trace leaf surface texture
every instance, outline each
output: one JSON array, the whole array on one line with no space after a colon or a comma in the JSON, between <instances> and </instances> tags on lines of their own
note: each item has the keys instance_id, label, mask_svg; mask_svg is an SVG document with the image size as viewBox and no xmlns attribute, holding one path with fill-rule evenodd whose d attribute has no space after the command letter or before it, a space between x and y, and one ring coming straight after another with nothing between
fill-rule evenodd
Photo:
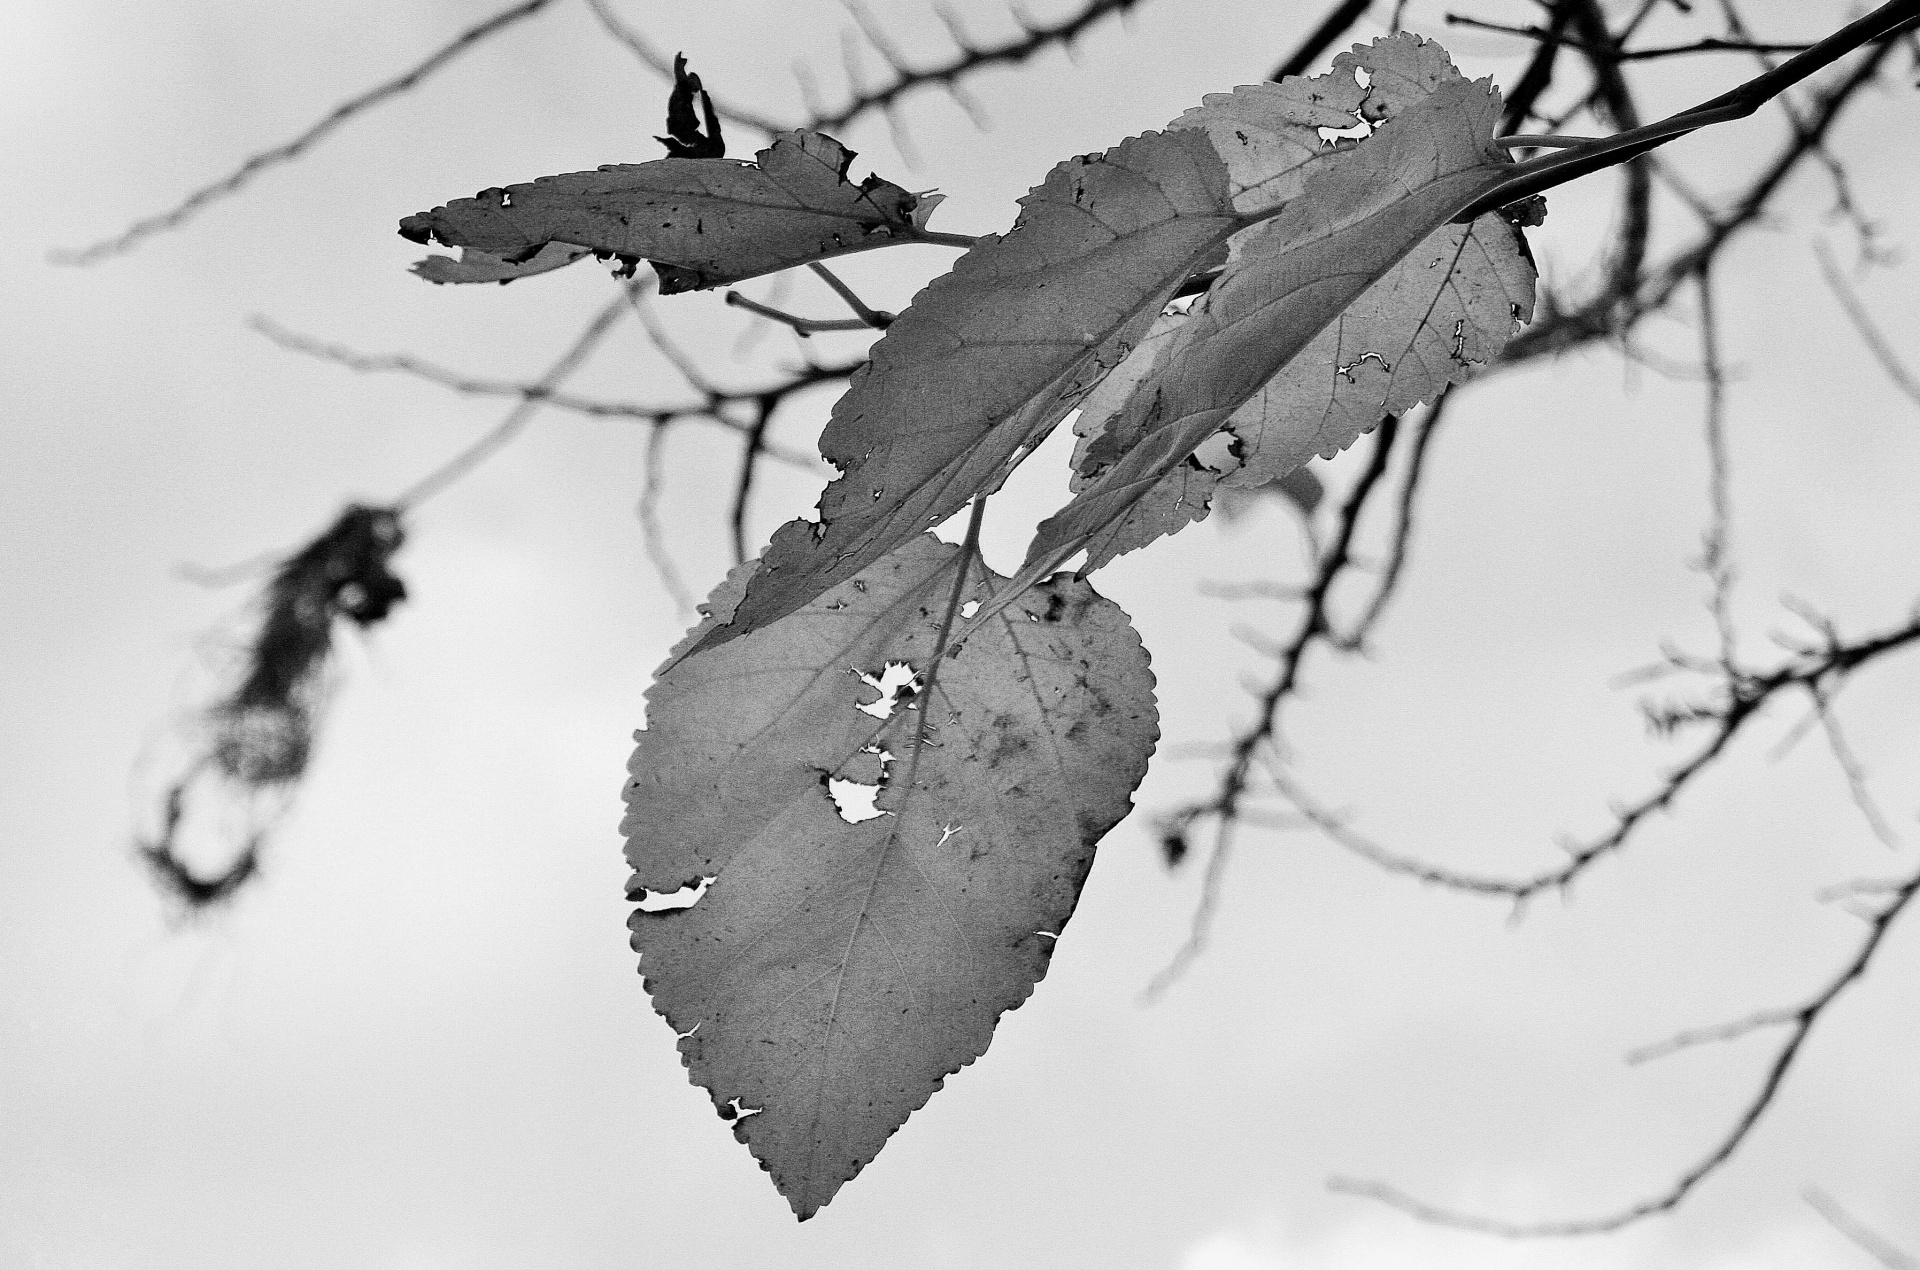
<instances>
[{"instance_id":1,"label":"leaf surface texture","mask_svg":"<svg viewBox=\"0 0 1920 1270\"><path fill-rule=\"evenodd\" d=\"M922 227L916 217L917 195L874 175L857 184L846 179L854 153L824 133L783 132L751 162L721 158L670 158L559 175L481 193L401 220L400 233L413 240L475 249L511 262L526 261L551 243L571 244L598 252L652 261L660 274L663 294L712 287L829 257L908 240Z\"/></svg>"},{"instance_id":2,"label":"leaf surface texture","mask_svg":"<svg viewBox=\"0 0 1920 1270\"><path fill-rule=\"evenodd\" d=\"M1012 464L1034 447L1137 342L1189 274L1218 263L1227 239L1243 222L1231 206L1225 168L1202 133L1145 133L1107 152L1066 160L1022 200L1021 216L1006 237L987 236L917 297L873 349L871 363L853 378L822 436L821 453L843 473L821 496L818 522L793 521L774 535L765 570L754 580L732 624L709 633L707 647L775 621L1000 485Z\"/></svg>"},{"instance_id":3,"label":"leaf surface texture","mask_svg":"<svg viewBox=\"0 0 1920 1270\"><path fill-rule=\"evenodd\" d=\"M649 728L637 735L624 826L636 895L714 879L690 909L634 913L630 930L655 1007L674 1027L686 1067L720 1107L745 1109L734 1127L802 1219L816 1211L952 1073L984 1052L998 1017L1030 995L1074 906L1100 837L1127 813L1158 734L1147 655L1119 608L1065 575L1034 589L976 632L941 667L928 700L908 699L884 722L861 710L889 662L926 671L960 552L925 534L769 629L672 664L649 694ZM851 824L837 812L825 786L831 778L879 782L878 817ZM732 613L758 565L739 568L711 597L708 619L683 644ZM967 594L982 600L1002 581L976 565ZM928 711L924 748L912 753L922 708Z\"/></svg>"},{"instance_id":4,"label":"leaf surface texture","mask_svg":"<svg viewBox=\"0 0 1920 1270\"><path fill-rule=\"evenodd\" d=\"M1491 142L1500 103L1488 83L1464 81L1432 43L1401 35L1342 56L1344 71L1368 70L1372 83L1356 109L1376 130L1358 145L1340 145L1307 172L1300 193L1273 215L1232 238L1229 261L1207 294L1140 368L1124 403L1109 419L1089 421L1075 500L1039 528L1019 578L1036 577L1084 546L1089 569L1197 517L1188 456L1215 431L1229 426L1240 444L1226 479L1254 484L1283 475L1315 453L1334 453L1386 413L1401 411L1493 355L1531 309L1532 272L1514 228L1495 215L1467 227L1448 225L1450 218L1511 166Z\"/></svg>"}]
</instances>

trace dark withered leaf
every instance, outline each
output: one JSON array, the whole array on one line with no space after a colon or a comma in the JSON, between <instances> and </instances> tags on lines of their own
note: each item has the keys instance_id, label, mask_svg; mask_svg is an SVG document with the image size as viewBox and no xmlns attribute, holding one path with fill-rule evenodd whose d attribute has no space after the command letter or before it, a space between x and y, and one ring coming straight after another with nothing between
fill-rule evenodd
<instances>
[{"instance_id":1,"label":"dark withered leaf","mask_svg":"<svg viewBox=\"0 0 1920 1270\"><path fill-rule=\"evenodd\" d=\"M666 148L670 158L724 158L726 148L720 122L710 97L705 91L698 75L689 71L685 54L676 54L674 65L675 83L670 95L667 116L668 137L656 137ZM703 109L705 133L693 106L697 96Z\"/></svg>"}]
</instances>

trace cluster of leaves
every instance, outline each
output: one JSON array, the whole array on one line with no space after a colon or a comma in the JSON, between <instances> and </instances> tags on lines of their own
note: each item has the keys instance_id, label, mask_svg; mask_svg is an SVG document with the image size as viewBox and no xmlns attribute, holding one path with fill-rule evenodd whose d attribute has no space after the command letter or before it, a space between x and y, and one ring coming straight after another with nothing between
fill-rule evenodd
<instances>
[{"instance_id":1,"label":"cluster of leaves","mask_svg":"<svg viewBox=\"0 0 1920 1270\"><path fill-rule=\"evenodd\" d=\"M1454 221L1515 171L1493 137L1502 107L1490 81L1466 81L1436 43L1401 34L1339 56L1329 74L1215 94L1161 130L1060 164L1024 198L1012 229L980 239L893 322L834 409L819 450L837 470L813 518L792 521L715 592L655 683L627 787L633 942L656 1006L678 1032L683 1060L803 1219L829 1200L949 1074L984 1052L997 1017L1029 995L1069 917L1100 838L1125 815L1158 736L1150 668L1124 614L1085 582L1094 568L1204 517L1217 491L1277 483L1493 359L1532 311L1534 271L1517 217L1496 210ZM403 220L402 234L463 249L426 273L528 268L587 253L653 263L665 292L700 288L900 242L955 240L926 228L934 203L876 176L850 181L851 152L823 133L781 132L755 162L679 156L506 186ZM1077 415L1072 500L1039 526L1020 571L1004 580L979 565L975 545L983 502L1059 423ZM928 533L971 504L974 526L958 548ZM699 84L678 64L676 154ZM877 815L841 811L836 793L865 786ZM1078 575L1056 571L1084 551Z\"/></svg>"}]
</instances>

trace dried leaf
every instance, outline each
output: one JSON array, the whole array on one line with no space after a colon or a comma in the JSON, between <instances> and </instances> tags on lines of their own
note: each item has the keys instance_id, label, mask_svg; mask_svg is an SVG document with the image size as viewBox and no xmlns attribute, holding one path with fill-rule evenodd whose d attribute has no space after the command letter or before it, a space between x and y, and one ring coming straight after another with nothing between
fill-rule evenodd
<instances>
[{"instance_id":1,"label":"dried leaf","mask_svg":"<svg viewBox=\"0 0 1920 1270\"><path fill-rule=\"evenodd\" d=\"M568 266L591 254L590 249L567 243L549 242L529 259L519 264L511 263L491 254L470 248L462 249L459 259L434 254L414 264L409 271L426 280L438 284L506 283L525 277L552 271Z\"/></svg>"},{"instance_id":2,"label":"dried leaf","mask_svg":"<svg viewBox=\"0 0 1920 1270\"><path fill-rule=\"evenodd\" d=\"M795 520L775 533L767 561L731 625L716 628L688 654L774 622L999 485L1011 469L1123 358L1189 275L1219 263L1223 243L1240 223L1228 200L1225 169L1202 135L1186 132L1143 135L1106 152L1065 161L1023 199L1021 216L1006 237L985 237L893 323L836 407L820 442L823 455L844 473L822 493L818 523Z\"/></svg>"},{"instance_id":3,"label":"dried leaf","mask_svg":"<svg viewBox=\"0 0 1920 1270\"><path fill-rule=\"evenodd\" d=\"M650 692L649 727L638 735L624 825L637 900L713 879L692 907L637 911L629 925L655 1007L679 1034L683 1061L804 1220L872 1159L897 1127L953 1073L985 1050L999 1015L1023 1002L1044 972L1103 835L1127 813L1158 734L1147 655L1118 607L1064 575L1036 588L982 628L941 667L929 700L910 697L884 723L862 710L888 662L927 669L960 550L921 535L772 628L669 667ZM852 824L838 814L825 786L830 779L874 779L876 764L885 772L876 806L886 814ZM718 589L683 650L735 610L758 564L740 568ZM1002 581L977 567L968 594L981 601ZM917 764L913 741L923 707L929 714Z\"/></svg>"},{"instance_id":4,"label":"dried leaf","mask_svg":"<svg viewBox=\"0 0 1920 1270\"><path fill-rule=\"evenodd\" d=\"M717 112L698 75L688 71L685 54L676 54L673 69L675 84L670 94L667 115L668 137L656 137L666 148L670 157L695 159L724 157L726 148ZM700 117L695 115L694 106L696 96L703 107L706 129L702 133Z\"/></svg>"},{"instance_id":5,"label":"dried leaf","mask_svg":"<svg viewBox=\"0 0 1920 1270\"><path fill-rule=\"evenodd\" d=\"M1334 381L1390 348L1415 355L1404 382L1373 397L1383 407L1415 388L1414 368L1438 374L1435 389L1466 365L1465 328L1428 331L1427 310L1412 303L1423 281L1429 298L1461 286L1452 271L1466 249L1422 250L1429 237L1469 239L1446 223L1511 166L1491 142L1499 101L1490 84L1453 78L1415 100L1389 92L1378 104L1383 123L1363 144L1338 151L1306 178L1304 192L1274 216L1233 237L1228 265L1114 418L1105 425L1118 439L1138 438L1037 533L1019 580L1039 576L1085 546L1092 567L1139 541L1111 541L1134 507L1264 386L1331 327L1334 353L1301 371L1331 409ZM1376 325L1402 330L1403 345L1355 345L1340 335L1348 308L1384 278ZM1429 66L1411 37L1395 37L1351 55L1355 69L1381 65L1388 86L1409 83L1410 67ZM1281 408L1279 426L1291 445L1296 434L1307 438L1292 465L1333 443L1345 425L1324 415L1297 417ZM1515 297L1503 295L1502 343L1521 310ZM1291 469L1269 463L1239 479L1267 479ZM1275 429L1267 426L1258 437L1263 448L1277 449ZM1432 356L1432 340L1438 339L1446 356ZM1463 308L1478 313L1479 294ZM1415 262L1395 272L1409 254Z\"/></svg>"},{"instance_id":6,"label":"dried leaf","mask_svg":"<svg viewBox=\"0 0 1920 1270\"><path fill-rule=\"evenodd\" d=\"M1441 84L1462 78L1438 43L1407 33L1338 55L1330 72L1314 78L1290 77L1282 81L1243 85L1226 94L1210 94L1168 127L1204 131L1228 167L1235 208L1243 213L1265 212L1291 201L1303 192L1308 175L1354 140L1329 144L1319 130L1346 132L1363 120L1370 124L1382 123L1428 95ZM1362 86L1355 70L1365 70L1368 83Z\"/></svg>"},{"instance_id":7,"label":"dried leaf","mask_svg":"<svg viewBox=\"0 0 1920 1270\"><path fill-rule=\"evenodd\" d=\"M1356 301L1228 419L1227 427L1241 442L1242 468L1229 479L1232 484L1255 485L1291 472L1313 456L1332 457L1388 414L1400 414L1496 358L1519 325L1531 318L1536 274L1519 230L1499 213L1487 213L1468 225L1450 224L1431 234Z\"/></svg>"},{"instance_id":8,"label":"dried leaf","mask_svg":"<svg viewBox=\"0 0 1920 1270\"><path fill-rule=\"evenodd\" d=\"M553 176L476 195L400 221L400 234L412 240L472 248L514 263L527 261L552 242L576 244L600 253L655 262L666 293L716 286L821 259L911 240L921 231L915 220L917 196L874 175L855 185L846 175L855 154L824 133L782 131L754 163L720 158L671 158Z\"/></svg>"}]
</instances>

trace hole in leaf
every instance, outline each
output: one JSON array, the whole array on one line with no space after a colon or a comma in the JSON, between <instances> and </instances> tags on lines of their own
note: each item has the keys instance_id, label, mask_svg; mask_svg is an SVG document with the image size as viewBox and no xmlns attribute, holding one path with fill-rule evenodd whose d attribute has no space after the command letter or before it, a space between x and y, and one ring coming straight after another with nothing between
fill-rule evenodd
<instances>
[{"instance_id":1,"label":"hole in leaf","mask_svg":"<svg viewBox=\"0 0 1920 1270\"><path fill-rule=\"evenodd\" d=\"M642 890L636 893L629 892L629 899L633 900L641 911L649 913L660 913L682 911L690 908L702 898L715 879L713 876L703 876L696 882L690 882L673 891Z\"/></svg>"},{"instance_id":2,"label":"hole in leaf","mask_svg":"<svg viewBox=\"0 0 1920 1270\"><path fill-rule=\"evenodd\" d=\"M829 778L825 784L841 818L848 823L859 823L887 814L874 805L881 786L863 784L848 780Z\"/></svg>"},{"instance_id":3,"label":"hole in leaf","mask_svg":"<svg viewBox=\"0 0 1920 1270\"><path fill-rule=\"evenodd\" d=\"M732 1121L738 1121L762 1112L762 1108L744 1106L739 1098L734 1098L725 1103L720 1104L717 1109L718 1113L723 1120Z\"/></svg>"},{"instance_id":4,"label":"hole in leaf","mask_svg":"<svg viewBox=\"0 0 1920 1270\"><path fill-rule=\"evenodd\" d=\"M963 604L960 610L960 616L964 619L970 619L977 613L981 606L981 602L974 600L969 600Z\"/></svg>"},{"instance_id":5,"label":"hole in leaf","mask_svg":"<svg viewBox=\"0 0 1920 1270\"><path fill-rule=\"evenodd\" d=\"M856 705L856 709L877 719L886 719L891 717L898 703L910 700L918 690L918 674L910 664L899 662L887 662L879 676L860 673L861 681L881 694L874 702Z\"/></svg>"},{"instance_id":6,"label":"hole in leaf","mask_svg":"<svg viewBox=\"0 0 1920 1270\"><path fill-rule=\"evenodd\" d=\"M1339 129L1323 126L1316 130L1324 146L1338 146L1342 141L1355 142L1369 137L1374 129L1372 124L1362 120L1349 127Z\"/></svg>"}]
</instances>

